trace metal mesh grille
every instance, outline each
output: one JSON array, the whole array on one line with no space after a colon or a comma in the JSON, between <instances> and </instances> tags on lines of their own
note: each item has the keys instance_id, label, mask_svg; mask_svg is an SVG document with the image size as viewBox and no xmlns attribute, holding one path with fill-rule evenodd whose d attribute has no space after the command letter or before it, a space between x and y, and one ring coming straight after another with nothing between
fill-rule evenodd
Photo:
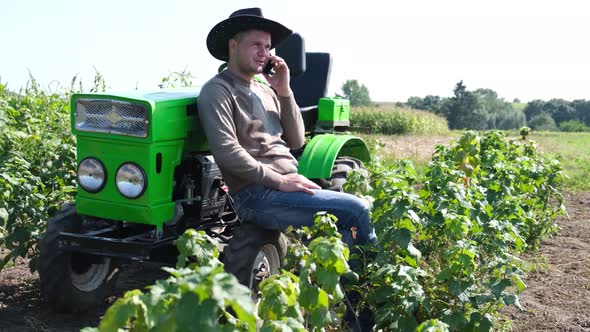
<instances>
[{"instance_id":1,"label":"metal mesh grille","mask_svg":"<svg viewBox=\"0 0 590 332\"><path fill-rule=\"evenodd\" d=\"M113 100L103 100L79 99L77 103L75 118L75 128L82 131L101 132L118 134L141 137L146 137L148 125L147 116L147 108L143 105Z\"/></svg>"}]
</instances>

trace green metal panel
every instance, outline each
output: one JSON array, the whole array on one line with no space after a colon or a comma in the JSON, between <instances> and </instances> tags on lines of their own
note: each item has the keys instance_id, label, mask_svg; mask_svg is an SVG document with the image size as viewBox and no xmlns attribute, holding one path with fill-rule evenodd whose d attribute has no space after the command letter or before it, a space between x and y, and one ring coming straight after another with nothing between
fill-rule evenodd
<instances>
[{"instance_id":1,"label":"green metal panel","mask_svg":"<svg viewBox=\"0 0 590 332\"><path fill-rule=\"evenodd\" d=\"M101 161L106 169L106 184L102 190L97 193L90 193L78 186L76 201L82 203L76 206L78 213L102 218L160 225L164 222L172 218L174 210L172 199L173 180L175 168L180 164L183 152L184 140L167 141L156 143L141 143L129 141L123 143L119 140L113 139L78 136L78 163L88 157L93 157ZM145 192L139 197L135 199L127 199L119 193L115 184L115 176L118 169L124 162L132 162L139 165L144 170L147 180L147 186ZM161 154L161 167L159 173L157 167L157 155Z\"/></svg>"},{"instance_id":2,"label":"green metal panel","mask_svg":"<svg viewBox=\"0 0 590 332\"><path fill-rule=\"evenodd\" d=\"M187 106L196 105L198 95L200 90L196 88L185 88L183 89L164 89L157 92L147 92L133 91L125 93L110 93L100 94L96 93L86 94L76 94L71 97L71 122L72 132L77 136L101 138L107 138L115 140L135 142L158 142L181 139L185 140L187 151L208 151L207 141L201 128L197 114L187 114ZM149 125L147 138L136 137L106 133L82 131L75 128L76 103L80 98L99 99L109 99L140 104L147 107Z\"/></svg>"},{"instance_id":3,"label":"green metal panel","mask_svg":"<svg viewBox=\"0 0 590 332\"><path fill-rule=\"evenodd\" d=\"M363 140L355 136L347 135L324 134L315 136L306 146L299 163L298 173L310 178L326 178L330 177L335 159L339 156L348 156L356 158L366 162L370 162L370 154L366 145Z\"/></svg>"},{"instance_id":4,"label":"green metal panel","mask_svg":"<svg viewBox=\"0 0 590 332\"><path fill-rule=\"evenodd\" d=\"M103 201L84 197L76 196L76 208L78 213L102 218L146 224L150 224L161 228L164 222L171 220L174 214L175 202L151 206L140 206Z\"/></svg>"},{"instance_id":5,"label":"green metal panel","mask_svg":"<svg viewBox=\"0 0 590 332\"><path fill-rule=\"evenodd\" d=\"M192 88L184 89L180 88L149 92L131 91L126 93L76 94L71 98L71 119L72 131L77 137L77 153L78 163L88 157L94 157L101 161L107 172L106 184L102 190L96 193L89 193L79 186L76 197L78 213L101 218L149 224L160 226L173 217L175 204L172 200L174 173L175 169L181 162L183 156L194 151L208 151L208 144L200 125L196 110L196 106L199 89ZM146 137L134 137L121 134L84 131L75 129L75 121L77 101L81 98L115 100L143 105L147 110L148 132ZM119 193L115 184L116 171L124 162L133 162L142 167L146 175L147 185L145 192L136 199L127 199ZM161 158L161 167L158 172L156 163L159 154Z\"/></svg>"},{"instance_id":6,"label":"green metal panel","mask_svg":"<svg viewBox=\"0 0 590 332\"><path fill-rule=\"evenodd\" d=\"M326 121L336 122L343 121L349 121L350 108L350 104L349 100L345 99L337 98L320 98L318 105L318 120L323 122Z\"/></svg>"}]
</instances>

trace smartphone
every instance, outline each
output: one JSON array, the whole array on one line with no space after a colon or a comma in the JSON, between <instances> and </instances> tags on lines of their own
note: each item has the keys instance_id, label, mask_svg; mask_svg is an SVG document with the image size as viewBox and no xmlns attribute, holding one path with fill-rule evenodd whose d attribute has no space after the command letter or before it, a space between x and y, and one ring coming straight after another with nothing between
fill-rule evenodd
<instances>
[{"instance_id":1,"label":"smartphone","mask_svg":"<svg viewBox=\"0 0 590 332\"><path fill-rule=\"evenodd\" d=\"M273 71L274 66L272 63L271 59L269 59L265 64L262 71L266 74L272 76L274 73L274 69Z\"/></svg>"}]
</instances>

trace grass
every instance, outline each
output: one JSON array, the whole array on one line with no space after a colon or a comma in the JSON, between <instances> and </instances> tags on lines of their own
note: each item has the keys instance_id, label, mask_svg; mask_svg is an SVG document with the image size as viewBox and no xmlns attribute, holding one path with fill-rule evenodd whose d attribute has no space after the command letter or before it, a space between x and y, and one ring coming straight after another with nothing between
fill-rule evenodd
<instances>
[{"instance_id":1,"label":"grass","mask_svg":"<svg viewBox=\"0 0 590 332\"><path fill-rule=\"evenodd\" d=\"M565 189L569 191L590 191L590 133L548 132L534 132L528 137L536 142L540 151L549 154L558 158L562 164L566 176ZM385 162L389 162L398 159L407 159L412 161L419 172L423 171L430 160L435 146L439 144L447 145L461 136L462 131L450 131L446 134L432 135L394 135L356 134L367 142L374 150L373 155ZM517 137L517 132L506 132L507 137Z\"/></svg>"},{"instance_id":2,"label":"grass","mask_svg":"<svg viewBox=\"0 0 590 332\"><path fill-rule=\"evenodd\" d=\"M575 133L563 132L541 132L537 133L533 133L530 138L537 142L539 149L544 152L557 156L563 166L564 172L568 177L566 180L566 188L571 191L590 191L590 133L584 132Z\"/></svg>"}]
</instances>

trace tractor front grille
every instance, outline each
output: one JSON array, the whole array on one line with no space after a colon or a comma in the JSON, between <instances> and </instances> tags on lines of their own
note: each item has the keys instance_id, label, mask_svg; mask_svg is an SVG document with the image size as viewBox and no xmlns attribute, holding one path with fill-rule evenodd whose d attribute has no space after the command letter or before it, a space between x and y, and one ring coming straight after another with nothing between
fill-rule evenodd
<instances>
[{"instance_id":1,"label":"tractor front grille","mask_svg":"<svg viewBox=\"0 0 590 332\"><path fill-rule=\"evenodd\" d=\"M147 107L141 104L107 99L78 99L76 105L76 109L74 114L75 122L75 128L80 131L97 132L116 134L139 137L147 137L148 133L148 112Z\"/></svg>"}]
</instances>

